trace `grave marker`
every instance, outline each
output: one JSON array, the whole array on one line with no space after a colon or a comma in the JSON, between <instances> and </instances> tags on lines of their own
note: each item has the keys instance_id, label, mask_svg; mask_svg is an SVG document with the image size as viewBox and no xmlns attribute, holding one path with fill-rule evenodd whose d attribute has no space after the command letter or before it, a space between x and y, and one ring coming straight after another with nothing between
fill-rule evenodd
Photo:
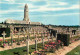
<instances>
[{"instance_id":1,"label":"grave marker","mask_svg":"<svg viewBox=\"0 0 80 55\"><path fill-rule=\"evenodd\" d=\"M48 41L49 43L50 36L49 32L48 35Z\"/></svg>"},{"instance_id":2,"label":"grave marker","mask_svg":"<svg viewBox=\"0 0 80 55\"><path fill-rule=\"evenodd\" d=\"M14 31L17 32L16 28L15 27Z\"/></svg>"},{"instance_id":3,"label":"grave marker","mask_svg":"<svg viewBox=\"0 0 80 55\"><path fill-rule=\"evenodd\" d=\"M13 44L13 34L15 33L11 32L11 47Z\"/></svg>"},{"instance_id":4,"label":"grave marker","mask_svg":"<svg viewBox=\"0 0 80 55\"><path fill-rule=\"evenodd\" d=\"M35 51L37 51L37 36L35 34Z\"/></svg>"},{"instance_id":5,"label":"grave marker","mask_svg":"<svg viewBox=\"0 0 80 55\"><path fill-rule=\"evenodd\" d=\"M53 37L54 37L52 33L52 37L51 35L52 39L53 42Z\"/></svg>"},{"instance_id":6,"label":"grave marker","mask_svg":"<svg viewBox=\"0 0 80 55\"><path fill-rule=\"evenodd\" d=\"M44 35L42 33L42 43L44 49Z\"/></svg>"},{"instance_id":7,"label":"grave marker","mask_svg":"<svg viewBox=\"0 0 80 55\"><path fill-rule=\"evenodd\" d=\"M29 55L29 36L27 36L26 44L27 46L27 55Z\"/></svg>"},{"instance_id":8,"label":"grave marker","mask_svg":"<svg viewBox=\"0 0 80 55\"><path fill-rule=\"evenodd\" d=\"M25 39L26 31L23 29L24 41Z\"/></svg>"},{"instance_id":9,"label":"grave marker","mask_svg":"<svg viewBox=\"0 0 80 55\"><path fill-rule=\"evenodd\" d=\"M18 43L20 46L20 33L21 29L19 29L18 38Z\"/></svg>"},{"instance_id":10,"label":"grave marker","mask_svg":"<svg viewBox=\"0 0 80 55\"><path fill-rule=\"evenodd\" d=\"M33 35L35 38L35 30L33 30Z\"/></svg>"},{"instance_id":11,"label":"grave marker","mask_svg":"<svg viewBox=\"0 0 80 55\"><path fill-rule=\"evenodd\" d=\"M3 44L5 44L5 38L6 34L4 30L2 34L3 36Z\"/></svg>"}]
</instances>

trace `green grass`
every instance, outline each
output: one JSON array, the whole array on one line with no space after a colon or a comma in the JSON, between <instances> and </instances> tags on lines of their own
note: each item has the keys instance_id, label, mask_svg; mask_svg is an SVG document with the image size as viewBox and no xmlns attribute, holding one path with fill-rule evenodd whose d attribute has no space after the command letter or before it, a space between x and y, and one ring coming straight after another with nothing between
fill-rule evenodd
<instances>
[{"instance_id":1,"label":"green grass","mask_svg":"<svg viewBox=\"0 0 80 55\"><path fill-rule=\"evenodd\" d=\"M74 49L65 55L80 55L80 45L78 46Z\"/></svg>"},{"instance_id":2,"label":"green grass","mask_svg":"<svg viewBox=\"0 0 80 55\"><path fill-rule=\"evenodd\" d=\"M78 37L80 36L76 36L72 37L72 39L80 38Z\"/></svg>"},{"instance_id":3,"label":"green grass","mask_svg":"<svg viewBox=\"0 0 80 55\"><path fill-rule=\"evenodd\" d=\"M25 51L27 47L25 46L26 47L21 47L13 49L2 51L1 50L0 55L14 55L13 51L14 52L19 52L20 55L23 55L27 53L28 52L23 52L24 49ZM30 52L36 51L35 50L35 45L30 45L29 48ZM38 49L41 49L42 47L42 43L38 43ZM45 44L47 43L46 41ZM15 55L16 55L16 54L15 53Z\"/></svg>"}]
</instances>

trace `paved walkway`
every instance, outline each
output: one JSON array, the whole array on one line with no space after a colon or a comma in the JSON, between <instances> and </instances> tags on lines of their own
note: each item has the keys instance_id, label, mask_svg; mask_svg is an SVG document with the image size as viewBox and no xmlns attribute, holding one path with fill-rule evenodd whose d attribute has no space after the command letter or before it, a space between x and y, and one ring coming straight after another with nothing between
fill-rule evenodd
<instances>
[{"instance_id":1,"label":"paved walkway","mask_svg":"<svg viewBox=\"0 0 80 55\"><path fill-rule=\"evenodd\" d=\"M65 55L69 52L75 48L79 45L80 45L80 40L78 41L76 41L68 46L66 46L62 49L60 49L54 53L46 54L49 55Z\"/></svg>"}]
</instances>

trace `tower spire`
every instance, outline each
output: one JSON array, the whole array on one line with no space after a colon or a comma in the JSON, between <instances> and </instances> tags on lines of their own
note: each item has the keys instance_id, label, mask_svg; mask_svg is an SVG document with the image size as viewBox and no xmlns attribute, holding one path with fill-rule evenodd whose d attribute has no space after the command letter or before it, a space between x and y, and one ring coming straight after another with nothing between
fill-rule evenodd
<instances>
[{"instance_id":1,"label":"tower spire","mask_svg":"<svg viewBox=\"0 0 80 55\"><path fill-rule=\"evenodd\" d=\"M24 11L24 19L22 20L29 22L30 20L29 19L29 14L28 13L29 9L28 11L28 6L29 5L25 4Z\"/></svg>"}]
</instances>

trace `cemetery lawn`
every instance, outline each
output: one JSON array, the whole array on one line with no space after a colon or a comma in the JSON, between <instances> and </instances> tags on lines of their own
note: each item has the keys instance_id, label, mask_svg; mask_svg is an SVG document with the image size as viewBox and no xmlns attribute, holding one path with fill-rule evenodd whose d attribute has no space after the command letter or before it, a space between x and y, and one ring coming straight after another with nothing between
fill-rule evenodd
<instances>
[{"instance_id":1,"label":"cemetery lawn","mask_svg":"<svg viewBox=\"0 0 80 55\"><path fill-rule=\"evenodd\" d=\"M65 55L80 55L80 45L78 46L68 53Z\"/></svg>"},{"instance_id":2,"label":"cemetery lawn","mask_svg":"<svg viewBox=\"0 0 80 55\"><path fill-rule=\"evenodd\" d=\"M35 39L34 35L33 37L30 37L30 40ZM13 38L13 40L17 41L19 39L17 38ZM7 41L11 41L11 39L4 39ZM20 40L24 40L24 38L24 37L21 37ZM41 38L41 36L38 36L38 38ZM27 37L25 37L25 39L27 39Z\"/></svg>"},{"instance_id":3,"label":"cemetery lawn","mask_svg":"<svg viewBox=\"0 0 80 55\"><path fill-rule=\"evenodd\" d=\"M13 53L15 52L16 54L17 52L21 55L23 55L27 53L26 49L27 49L26 45L25 47L21 47L13 49L2 51L0 51L0 55L18 55ZM30 45L29 47L29 51L32 52L36 51L35 50L35 45ZM41 49L42 49L42 43L38 43L37 48L38 46L38 50ZM45 44L47 43L46 41Z\"/></svg>"}]
</instances>

